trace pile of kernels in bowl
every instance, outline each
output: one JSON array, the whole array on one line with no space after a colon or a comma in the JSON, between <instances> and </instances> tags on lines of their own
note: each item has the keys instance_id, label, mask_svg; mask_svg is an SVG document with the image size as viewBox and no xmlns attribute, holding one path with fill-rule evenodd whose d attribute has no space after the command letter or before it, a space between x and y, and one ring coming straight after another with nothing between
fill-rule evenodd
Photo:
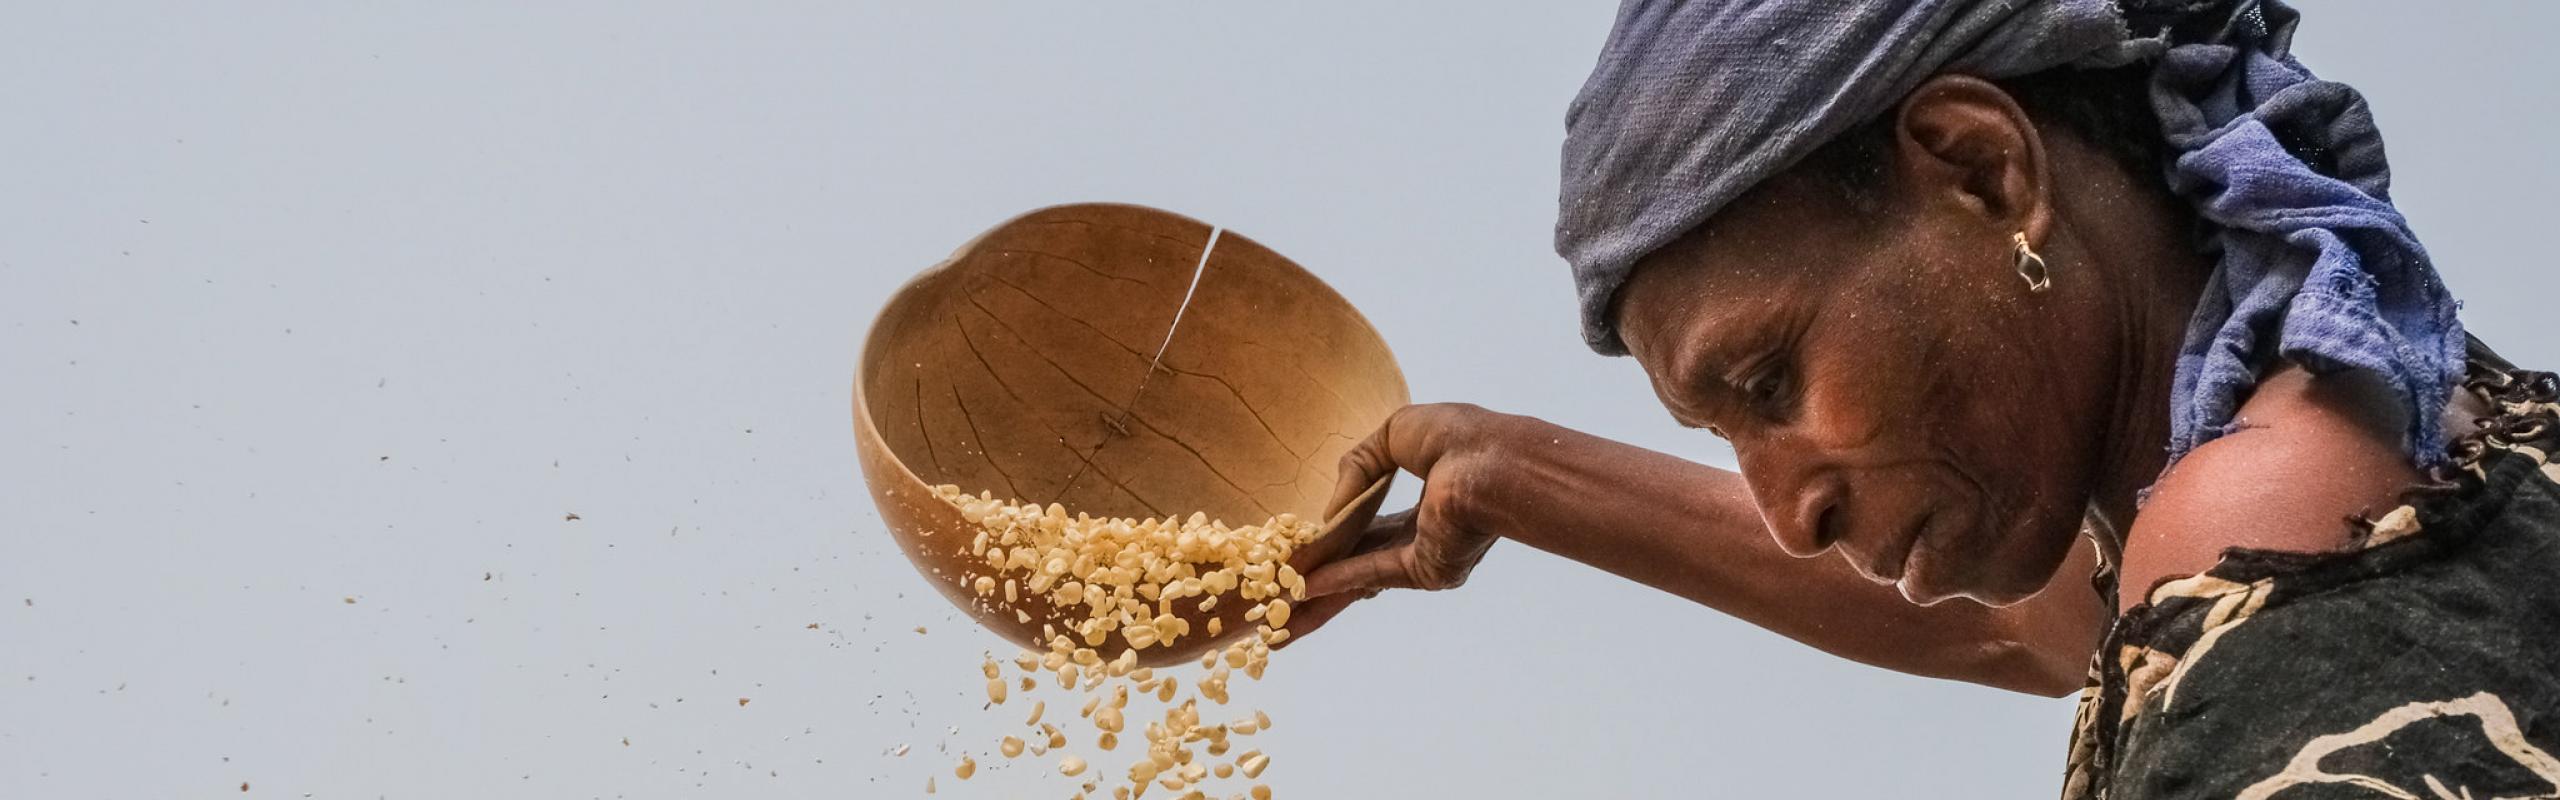
<instances>
[{"instance_id":1,"label":"pile of kernels in bowl","mask_svg":"<svg viewBox=\"0 0 2560 800\"><path fill-rule=\"evenodd\" d=\"M1116 752L1134 697L1162 704L1162 718L1144 725L1145 752L1129 764L1126 784L1110 787L1113 800L1136 800L1152 786L1178 793L1177 800L1207 800L1210 780L1259 779L1270 759L1250 748L1229 758L1235 737L1249 737L1271 725L1264 711L1233 715L1227 722L1204 722L1200 700L1226 705L1230 677L1236 670L1257 681L1267 668L1271 647L1286 640L1292 600L1304 599L1304 579L1286 563L1292 552L1321 533L1321 526L1284 513L1255 526L1231 527L1196 513L1185 519L1072 518L1060 505L1019 503L944 485L935 492L977 527L970 549L988 573L961 577L984 601L1012 606L1027 594L1042 597L1052 609L1083 609L1069 631L1043 626L1047 652L1025 651L1015 658L1020 692L1032 702L1024 737L1005 736L996 751L1005 758L1058 756L1058 772L1079 779L1077 800L1095 800L1107 776L1086 777L1088 762L1070 753L1068 733L1046 717L1048 701L1028 697L1052 680L1061 691L1084 695L1078 715L1092 730L1098 751ZM1224 601L1253 603L1243 618L1256 624L1255 634L1205 654L1187 692L1181 678L1136 665L1138 651L1193 635L1188 622L1175 613L1177 602L1208 613ZM1012 693L1002 665L991 654L982 665L989 703L1002 705ZM1266 784L1227 797L1266 800L1273 795ZM975 774L976 761L965 755L953 774L964 780ZM1205 635L1220 636L1220 621L1210 619ZM1101 649L1117 649L1117 657L1104 659ZM1028 621L1029 615L1016 606L1017 620Z\"/></svg>"}]
</instances>

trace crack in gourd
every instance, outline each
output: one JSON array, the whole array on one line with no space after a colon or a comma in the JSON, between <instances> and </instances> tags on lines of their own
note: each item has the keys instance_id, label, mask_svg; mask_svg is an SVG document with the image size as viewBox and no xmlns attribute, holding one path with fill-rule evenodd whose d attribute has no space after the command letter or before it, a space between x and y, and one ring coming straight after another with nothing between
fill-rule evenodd
<instances>
[{"instance_id":1,"label":"crack in gourd","mask_svg":"<svg viewBox=\"0 0 2560 800\"><path fill-rule=\"evenodd\" d=\"M1197 459L1222 482L1234 489L1249 502L1268 514L1270 508L1257 497L1255 491L1247 488L1219 469L1218 465L1194 446L1155 426L1143 417L1129 412L1117 417L1106 417L1106 424L1124 425L1133 422L1158 438L1171 442ZM1126 494L1160 513L1173 513L1177 510L1162 508L1149 501L1106 471L1099 462L1102 447L1098 446L1090 453L1082 453L1069 446L1069 452L1076 454L1080 462L1078 470L1049 502L1054 502L1072 490L1074 480L1088 470L1095 471ZM1072 372L1035 347L1007 322L972 296L963 298L992 321L1012 333L1024 344L1027 351L1097 399L1108 400L1103 395L1074 376ZM955 316L952 324L960 332L964 345L981 365L1009 395L1020 398L1000 377L994 377L997 371L978 347L962 321ZM1301 468L1313 454L1301 456L1290 448L1291 455L1298 457ZM1265 424L1264 429L1277 440L1277 434ZM1265 488L1293 483L1295 481L1283 481ZM1335 432L1329 436L1350 438ZM1254 411L1248 403L1246 407L1249 412ZM1053 429L1048 429L1054 436L1057 432ZM1007 475L1008 484L1013 480Z\"/></svg>"},{"instance_id":2,"label":"crack in gourd","mask_svg":"<svg viewBox=\"0 0 2560 800\"><path fill-rule=\"evenodd\" d=\"M990 255L1011 255L1015 254L1040 256L1068 263L1103 278L1143 286L1147 285L1144 281L1104 271L1081 261L1056 254L1040 251L1020 249L997 249L986 251Z\"/></svg>"},{"instance_id":3,"label":"crack in gourd","mask_svg":"<svg viewBox=\"0 0 2560 800\"><path fill-rule=\"evenodd\" d=\"M1307 372L1303 366L1293 361L1287 361L1287 366L1307 378L1310 385L1313 385L1334 397L1338 404L1347 409L1353 407L1350 399L1344 396L1330 385L1317 379L1312 373Z\"/></svg>"},{"instance_id":4,"label":"crack in gourd","mask_svg":"<svg viewBox=\"0 0 2560 800\"><path fill-rule=\"evenodd\" d=\"M1024 344L1024 348L1034 356L1058 371L1066 379L1108 406L1111 402L1107 396L1082 381L1075 373L1032 345L1033 339L1024 336L1001 317L977 302L974 297L965 297L970 304ZM965 338L966 330L955 315L954 325L960 327Z\"/></svg>"},{"instance_id":5,"label":"crack in gourd","mask_svg":"<svg viewBox=\"0 0 2560 800\"><path fill-rule=\"evenodd\" d=\"M987 441L975 422L973 413L969 410L957 387L946 384L953 401L969 428L982 458L1004 481L1011 496L1021 496L1020 485L994 458Z\"/></svg>"},{"instance_id":6,"label":"crack in gourd","mask_svg":"<svg viewBox=\"0 0 2560 800\"><path fill-rule=\"evenodd\" d=\"M998 275L990 274L984 275L988 280L1006 286L1055 314L1093 332L1098 337L1137 358L1146 358L1147 354L1092 325L1089 321L1068 313L1043 299L1036 294Z\"/></svg>"},{"instance_id":7,"label":"crack in gourd","mask_svg":"<svg viewBox=\"0 0 2560 800\"><path fill-rule=\"evenodd\" d=\"M1128 232L1177 244L1189 244L1186 240L1151 229L1112 224L1083 219L1053 219L1024 222L1025 226L1077 225L1088 227L1099 227Z\"/></svg>"},{"instance_id":8,"label":"crack in gourd","mask_svg":"<svg viewBox=\"0 0 2560 800\"><path fill-rule=\"evenodd\" d=\"M1235 490L1267 516L1275 513L1254 494L1225 473L1200 450L1165 431L1156 427L1142 417L1131 417L1137 424L1156 436L1174 444L1190 454L1204 465L1210 473Z\"/></svg>"},{"instance_id":9,"label":"crack in gourd","mask_svg":"<svg viewBox=\"0 0 2560 800\"><path fill-rule=\"evenodd\" d=\"M1239 388L1222 376L1214 374L1183 369L1159 360L1153 367L1171 374L1204 379L1217 383L1231 395L1282 449L1294 457L1303 455L1273 427L1262 413ZM1053 313L1091 331L1100 338L1135 356L1146 357L1143 353L1111 336L1083 319L1068 313L1025 289L999 276L990 274L986 277L1013 290ZM1126 436L1125 417L1135 413L1135 397L1131 406L1121 417L1105 419L1105 426ZM1327 387L1320 387L1338 398L1339 394Z\"/></svg>"},{"instance_id":10,"label":"crack in gourd","mask_svg":"<svg viewBox=\"0 0 2560 800\"><path fill-rule=\"evenodd\" d=\"M1037 271L1043 261L1056 261L1112 284L1130 284L1150 288L1170 288L1166 284L1105 270L1098 264L1039 249L1011 248L981 251L982 265L991 266L1009 261L1020 267L975 270L977 280L963 284L955 294L1004 335L989 340L1002 351L1004 338L1011 337L1018 353L1031 355L1099 404L1099 439L1088 451L1065 435L1071 430L1081 434L1084 424L1058 425L1034 415L1033 427L1078 462L1048 500L1054 503L1070 495L1089 472L1116 493L1160 513L1179 513L1182 509L1165 509L1135 490L1102 461L1114 440L1152 436L1173 444L1198 462L1209 474L1263 514L1272 513L1262 493L1289 489L1321 471L1311 465L1335 440L1356 441L1354 436L1330 430L1304 448L1277 430L1275 423L1232 378L1214 372L1186 369L1167 361L1191 307L1200 302L1199 291L1224 230L1211 225L1206 241L1100 221L1068 219L1036 223L1130 232L1163 242L1201 241L1199 255L1189 284L1152 355L1106 331L1096 320L1072 312L1013 278L1032 274L1019 271L1025 266ZM1175 392L1183 399L1160 402L1184 403L1192 396L1173 389L1155 389L1159 370L1170 376L1204 379L1216 385L1246 412L1269 439L1290 457L1288 475L1253 488L1226 471L1225 466L1209 458L1201 448L1168 432L1142 410L1147 396ZM1042 337L1027 336L1014 322L1035 323L1044 312L1049 319L1035 326L1053 325L1060 318L1132 358L1144 358L1145 370L1123 404L1101 390L1089 378L1042 348ZM1026 408L1051 404L1031 402L989 355L963 313L948 318L962 346L1009 401ZM1023 492L1038 488L1025 486L996 459L975 419L975 409L968 407L955 382L945 381L969 433L978 438L979 454L1017 498L1032 499ZM1303 364L1281 357L1283 365L1305 379L1337 406L1356 406L1339 388L1317 379ZM1014 352L999 352L1007 370L1018 370L1025 366ZM1032 303L1025 306L993 296L998 286ZM940 471L938 445L927 433L928 456ZM921 377L916 388L918 427L923 426ZM1245 343L1259 348L1264 343L1249 335ZM1038 260L1012 261L1015 256Z\"/></svg>"},{"instance_id":11,"label":"crack in gourd","mask_svg":"<svg viewBox=\"0 0 2560 800\"><path fill-rule=\"evenodd\" d=\"M1116 421L1108 421L1107 428L1125 429L1157 370L1162 366L1163 356L1179 331L1184 316L1195 297L1200 282L1205 275L1211 257L1223 231L1221 227L1211 226L1190 283L1169 324L1165 336L1128 402L1120 407L1120 415ZM1087 469L1080 466L1065 482L1051 502L1069 492ZM1106 433L1104 441L1096 446L1092 457L1099 459L1102 451L1113 441Z\"/></svg>"},{"instance_id":12,"label":"crack in gourd","mask_svg":"<svg viewBox=\"0 0 2560 800\"><path fill-rule=\"evenodd\" d=\"M1026 351L1096 399L1108 404L1108 398L1078 378L1074 372L1033 346L1033 340L1025 337L994 311L977 302L975 296L963 296L971 305L1022 343ZM1080 451L1067 442L1062 432L1041 422L1042 429L1060 442L1062 447L1115 488L1145 507L1161 513L1173 513L1128 486L1126 482L1111 474L1095 460L1100 452L1099 446L1091 453ZM964 345L998 385L1019 402L1021 397L999 375L992 363L979 348L964 322L956 314L952 319L953 328L958 331ZM1061 488L1056 495L1061 498L1072 488L1071 484Z\"/></svg>"},{"instance_id":13,"label":"crack in gourd","mask_svg":"<svg viewBox=\"0 0 2560 800\"><path fill-rule=\"evenodd\" d=\"M1003 378L1001 373L985 355L965 326L955 316L954 328L959 334L964 346L987 374L1016 404L1027 408L1032 405ZM1092 457L1073 446L1062 432L1033 415L1030 420L1048 435L1064 450L1090 467L1100 470L1100 466L1092 464ZM1146 500L1105 472L1103 476L1130 498L1146 505ZM1052 367L1058 366L1052 361Z\"/></svg>"},{"instance_id":14,"label":"crack in gourd","mask_svg":"<svg viewBox=\"0 0 2560 800\"><path fill-rule=\"evenodd\" d=\"M1154 501L1148 499L1131 488L1123 481L1098 464L1092 464L1094 474L1101 476L1108 483L1139 503L1141 507L1148 508L1158 514L1168 514L1173 513Z\"/></svg>"},{"instance_id":15,"label":"crack in gourd","mask_svg":"<svg viewBox=\"0 0 2560 800\"><path fill-rule=\"evenodd\" d=\"M937 478L948 474L939 462L938 453L933 446L931 429L925 424L923 413L922 390L923 377L919 375L914 382L914 401L913 408L919 435L927 449L929 461L933 463Z\"/></svg>"}]
</instances>

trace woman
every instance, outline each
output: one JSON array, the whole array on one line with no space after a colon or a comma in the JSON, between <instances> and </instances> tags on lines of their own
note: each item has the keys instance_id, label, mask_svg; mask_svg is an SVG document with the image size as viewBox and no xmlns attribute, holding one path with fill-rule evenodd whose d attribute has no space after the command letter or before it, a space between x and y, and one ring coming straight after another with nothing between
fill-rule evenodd
<instances>
[{"instance_id":1,"label":"woman","mask_svg":"<svg viewBox=\"0 0 2560 800\"><path fill-rule=\"evenodd\" d=\"M1624 6L1596 71L1569 113L1557 249L1574 266L1591 346L1636 358L1675 418L1731 440L1740 475L1466 405L1407 408L1344 459L1345 494L1397 469L1425 478L1419 506L1375 524L1357 553L1312 574L1302 633L1381 588L1455 589L1495 540L1511 538L1698 601L1834 653L1894 669L2052 695L2083 687L2066 797L2560 797L2560 517L2560 403L2551 374L2518 371L2466 337L2425 253L2391 203L2381 139L2354 91L2316 78L2286 54L2296 14L2279 1L1927 0L1634 3Z\"/></svg>"}]
</instances>

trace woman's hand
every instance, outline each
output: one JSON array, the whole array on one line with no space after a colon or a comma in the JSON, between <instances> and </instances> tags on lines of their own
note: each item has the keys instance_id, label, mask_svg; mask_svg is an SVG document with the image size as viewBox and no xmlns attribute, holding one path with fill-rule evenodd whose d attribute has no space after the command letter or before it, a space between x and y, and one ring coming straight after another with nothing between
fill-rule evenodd
<instances>
[{"instance_id":1,"label":"woman's hand","mask_svg":"<svg viewBox=\"0 0 2560 800\"><path fill-rule=\"evenodd\" d=\"M1345 505L1382 477L1402 469L1424 479L1420 502L1411 510L1376 518L1346 555L1307 573L1307 600L1297 605L1288 626L1293 644L1357 601L1387 588L1447 590L1462 585L1496 540L1507 538L1692 600L1833 653L1895 670L2052 695L2077 690L2107 615L2103 601L2090 588L2095 551L2079 546L2054 579L2054 589L2004 609L1958 599L1928 607L1911 605L1893 587L1868 581L1839 557L1793 558L1770 538L1748 486L1733 473L1519 416L1458 403L1403 408L1344 457L1332 509Z\"/></svg>"},{"instance_id":2,"label":"woman's hand","mask_svg":"<svg viewBox=\"0 0 2560 800\"><path fill-rule=\"evenodd\" d=\"M1401 470L1423 478L1422 497L1413 509L1377 517L1352 548L1351 554L1316 569L1307 579L1307 598L1291 628L1297 636L1310 632L1353 602L1386 589L1446 590L1460 587L1500 535L1494 521L1498 511L1481 502L1503 462L1496 454L1507 445L1506 436L1522 428L1515 418L1465 404L1434 404L1403 407L1341 459L1336 493L1327 513L1351 501L1377 480Z\"/></svg>"}]
</instances>

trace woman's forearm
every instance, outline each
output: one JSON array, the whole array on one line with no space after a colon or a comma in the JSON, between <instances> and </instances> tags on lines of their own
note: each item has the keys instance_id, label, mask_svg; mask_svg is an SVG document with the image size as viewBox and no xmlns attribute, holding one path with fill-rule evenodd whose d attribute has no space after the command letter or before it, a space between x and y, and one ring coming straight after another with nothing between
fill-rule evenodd
<instances>
[{"instance_id":1,"label":"woman's forearm","mask_svg":"<svg viewBox=\"0 0 2560 800\"><path fill-rule=\"evenodd\" d=\"M1995 609L1962 598L1922 608L1906 601L1894 587L1870 582L1837 557L1794 558L1767 536L1755 503L1740 475L1523 417L1502 421L1504 470L1469 493L1479 523L1500 535L1693 600L1836 655L1898 671L2050 695L2076 690L2102 628L2104 608L2088 584L2092 555L2080 547L2047 591L2016 605Z\"/></svg>"}]
</instances>

